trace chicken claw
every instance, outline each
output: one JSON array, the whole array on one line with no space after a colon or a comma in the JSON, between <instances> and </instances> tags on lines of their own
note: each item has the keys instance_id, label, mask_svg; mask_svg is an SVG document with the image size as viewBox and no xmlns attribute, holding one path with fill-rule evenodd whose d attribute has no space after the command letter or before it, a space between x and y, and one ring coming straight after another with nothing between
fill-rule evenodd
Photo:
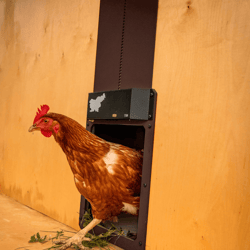
<instances>
[{"instance_id":1,"label":"chicken claw","mask_svg":"<svg viewBox=\"0 0 250 250\"><path fill-rule=\"evenodd\" d=\"M65 250L74 244L78 246L80 249L84 249L86 250L90 248L87 248L82 245L82 240L89 241L92 239L86 238L85 239L85 235L92 229L102 221L99 219L94 218L87 226L76 234L71 238L65 241L64 243L66 243L61 247L57 249L61 250Z\"/></svg>"},{"instance_id":2,"label":"chicken claw","mask_svg":"<svg viewBox=\"0 0 250 250\"><path fill-rule=\"evenodd\" d=\"M85 235L82 235L78 233L76 234L72 237L67 240L63 241L58 241L54 243L59 244L64 244L59 248L57 249L60 250L65 250L72 246L73 244L76 245L82 250L84 250L82 249L86 250L90 248L85 247L82 245L82 241L88 241L92 240L90 238L86 238Z\"/></svg>"}]
</instances>

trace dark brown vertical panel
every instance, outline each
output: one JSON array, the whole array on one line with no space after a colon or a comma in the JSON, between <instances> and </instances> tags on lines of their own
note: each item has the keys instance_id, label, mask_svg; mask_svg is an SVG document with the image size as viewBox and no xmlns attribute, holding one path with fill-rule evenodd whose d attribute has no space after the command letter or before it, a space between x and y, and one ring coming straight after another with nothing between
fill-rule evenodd
<instances>
[{"instance_id":1,"label":"dark brown vertical panel","mask_svg":"<svg viewBox=\"0 0 250 250\"><path fill-rule=\"evenodd\" d=\"M97 47L96 66L95 75L94 92L113 90L118 90L118 81L120 61L121 42L122 34L123 19L124 7L124 0L101 0L100 8L99 23L98 38Z\"/></svg>"},{"instance_id":2,"label":"dark brown vertical panel","mask_svg":"<svg viewBox=\"0 0 250 250\"><path fill-rule=\"evenodd\" d=\"M113 90L117 90L119 85L121 89L136 88L152 88L152 80L155 42L156 24L157 18L158 0L101 0L97 49L96 65L94 89L95 92Z\"/></svg>"},{"instance_id":3,"label":"dark brown vertical panel","mask_svg":"<svg viewBox=\"0 0 250 250\"><path fill-rule=\"evenodd\" d=\"M122 72L121 89L132 88L152 88L152 81L153 67L154 57L155 39L158 3L158 0L127 0L126 7L125 33L124 42L124 54L122 62Z\"/></svg>"}]
</instances>

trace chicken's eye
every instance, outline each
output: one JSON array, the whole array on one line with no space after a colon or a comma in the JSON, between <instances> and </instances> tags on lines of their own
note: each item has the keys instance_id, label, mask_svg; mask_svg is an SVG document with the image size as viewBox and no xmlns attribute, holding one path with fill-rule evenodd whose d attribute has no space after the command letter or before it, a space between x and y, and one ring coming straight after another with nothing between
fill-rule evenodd
<instances>
[{"instance_id":1,"label":"chicken's eye","mask_svg":"<svg viewBox=\"0 0 250 250\"><path fill-rule=\"evenodd\" d=\"M43 121L46 123L48 123L48 120L46 119Z\"/></svg>"}]
</instances>

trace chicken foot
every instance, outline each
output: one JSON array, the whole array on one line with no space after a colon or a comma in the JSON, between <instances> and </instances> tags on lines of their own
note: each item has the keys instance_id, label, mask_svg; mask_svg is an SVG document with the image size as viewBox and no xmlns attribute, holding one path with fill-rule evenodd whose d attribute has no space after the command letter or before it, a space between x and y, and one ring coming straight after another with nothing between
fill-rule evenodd
<instances>
[{"instance_id":1,"label":"chicken foot","mask_svg":"<svg viewBox=\"0 0 250 250\"><path fill-rule=\"evenodd\" d=\"M89 238L85 238L85 235L92 229L102 221L102 220L94 218L86 227L79 231L79 232L69 239L65 241L59 243L61 243L65 244L59 248L57 249L60 250L65 250L71 246L73 244L77 245L80 249L87 249L82 245L82 241L85 240L90 240ZM56 242L58 243L60 242Z\"/></svg>"}]
</instances>

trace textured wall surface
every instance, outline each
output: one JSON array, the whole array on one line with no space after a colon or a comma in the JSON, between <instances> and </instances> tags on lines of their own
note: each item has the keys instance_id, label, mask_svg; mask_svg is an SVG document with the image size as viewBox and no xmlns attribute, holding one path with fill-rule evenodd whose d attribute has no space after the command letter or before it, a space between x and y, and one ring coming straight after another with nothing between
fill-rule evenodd
<instances>
[{"instance_id":1,"label":"textured wall surface","mask_svg":"<svg viewBox=\"0 0 250 250\"><path fill-rule=\"evenodd\" d=\"M147 250L202 250L249 250L250 226L250 109L250 2L241 0L237 1L212 0L196 1L172 0L160 0L156 41L153 86L158 92L157 114L148 225ZM18 0L0 0L0 179L1 191L21 202L45 214L77 229L80 197L74 185L73 178L64 154L52 138L46 138L38 133L28 133L28 129L34 119L36 108L41 104L48 104L52 111L65 114L85 125L87 105L87 94L93 90L99 7L99 0L64 0L60 1Z\"/></svg>"},{"instance_id":2,"label":"textured wall surface","mask_svg":"<svg viewBox=\"0 0 250 250\"><path fill-rule=\"evenodd\" d=\"M182 250L242 250L250 249L250 106L250 1L238 1L206 0L202 1L160 0L156 44L153 86L158 92L157 116L154 151L147 244L149 250L161 249Z\"/></svg>"},{"instance_id":3,"label":"textured wall surface","mask_svg":"<svg viewBox=\"0 0 250 250\"><path fill-rule=\"evenodd\" d=\"M96 0L71 0L55 1L49 0L45 1L35 0L7 0L0 2L0 123L1 130L0 141L0 183L2 192L31 207L74 228L78 229L78 214L80 205L80 195L75 187L72 174L64 154L52 137L48 139L38 132L28 134L28 128L32 125L37 108L42 104L48 104L53 112L62 113L78 121L85 126L87 105L87 94L93 90L99 10L100 1Z\"/></svg>"}]
</instances>

